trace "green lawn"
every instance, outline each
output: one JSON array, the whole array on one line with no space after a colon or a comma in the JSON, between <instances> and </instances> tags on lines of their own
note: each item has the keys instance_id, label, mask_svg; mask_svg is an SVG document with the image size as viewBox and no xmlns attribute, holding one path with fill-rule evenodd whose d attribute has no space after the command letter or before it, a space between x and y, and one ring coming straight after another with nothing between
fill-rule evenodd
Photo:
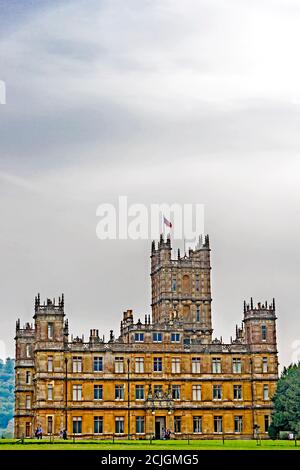
<instances>
[{"instance_id":1,"label":"green lawn","mask_svg":"<svg viewBox=\"0 0 300 470\"><path fill-rule=\"evenodd\" d=\"M142 441L126 440L111 442L113 441L89 441L79 440L74 443L70 440L66 442L60 440L50 444L49 439L46 438L41 441L33 440L25 440L23 444L16 440L12 440L0 439L0 450L99 450L169 450L230 450L234 449L239 450L300 450L300 441L296 447L294 441L278 440L274 441L270 440L263 440L259 446L255 440L228 440L223 443L222 440L191 440L188 444L188 440L152 441Z\"/></svg>"}]
</instances>

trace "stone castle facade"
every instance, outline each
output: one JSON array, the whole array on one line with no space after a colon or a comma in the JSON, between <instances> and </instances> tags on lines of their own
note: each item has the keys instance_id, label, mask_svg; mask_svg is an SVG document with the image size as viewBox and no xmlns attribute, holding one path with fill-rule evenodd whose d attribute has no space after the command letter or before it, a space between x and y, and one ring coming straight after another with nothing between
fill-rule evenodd
<instances>
[{"instance_id":1,"label":"stone castle facade","mask_svg":"<svg viewBox=\"0 0 300 470\"><path fill-rule=\"evenodd\" d=\"M35 300L34 325L27 324L21 329L19 319L16 326L15 437L31 437L37 427L41 426L44 434L57 435L65 428L69 435L88 437L130 436L136 438L162 437L167 429L173 437L218 438L222 435L233 438L253 438L257 432L266 437L272 409L271 397L274 392L278 375L275 304L245 302L242 326L236 328L236 337L228 344L212 338L210 264L210 249L208 236L186 255L172 259L171 240L161 237L159 243L152 242L151 265L152 295L152 318L147 314L143 322L134 320L132 309L124 312L119 335L116 339L112 331L108 342L93 328L86 343L83 338L69 338L69 329L64 310L64 297L41 303L39 294Z\"/></svg>"}]
</instances>

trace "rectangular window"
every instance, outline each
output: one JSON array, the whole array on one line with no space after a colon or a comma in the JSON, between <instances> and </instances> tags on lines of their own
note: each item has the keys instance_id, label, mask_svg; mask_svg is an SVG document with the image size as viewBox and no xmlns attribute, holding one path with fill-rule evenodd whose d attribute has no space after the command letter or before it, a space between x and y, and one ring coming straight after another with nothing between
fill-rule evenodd
<instances>
[{"instance_id":1,"label":"rectangular window","mask_svg":"<svg viewBox=\"0 0 300 470\"><path fill-rule=\"evenodd\" d=\"M214 416L214 433L222 433L223 427L223 423L222 416Z\"/></svg>"},{"instance_id":2,"label":"rectangular window","mask_svg":"<svg viewBox=\"0 0 300 470\"><path fill-rule=\"evenodd\" d=\"M192 388L192 399L195 401L201 401L201 385L193 385Z\"/></svg>"},{"instance_id":3,"label":"rectangular window","mask_svg":"<svg viewBox=\"0 0 300 470\"><path fill-rule=\"evenodd\" d=\"M48 361L47 368L48 372L53 372L53 357L51 356L48 357Z\"/></svg>"},{"instance_id":4,"label":"rectangular window","mask_svg":"<svg viewBox=\"0 0 300 470\"><path fill-rule=\"evenodd\" d=\"M26 371L26 383L27 385L31 384L31 375L30 371Z\"/></svg>"},{"instance_id":5,"label":"rectangular window","mask_svg":"<svg viewBox=\"0 0 300 470\"><path fill-rule=\"evenodd\" d=\"M122 357L116 357L115 360L115 373L124 373L124 358Z\"/></svg>"},{"instance_id":6,"label":"rectangular window","mask_svg":"<svg viewBox=\"0 0 300 470\"><path fill-rule=\"evenodd\" d=\"M181 416L174 416L174 432L177 433L181 433Z\"/></svg>"},{"instance_id":7,"label":"rectangular window","mask_svg":"<svg viewBox=\"0 0 300 470\"><path fill-rule=\"evenodd\" d=\"M26 356L27 358L31 357L31 348L29 344L27 344L26 347Z\"/></svg>"},{"instance_id":8,"label":"rectangular window","mask_svg":"<svg viewBox=\"0 0 300 470\"><path fill-rule=\"evenodd\" d=\"M31 407L31 399L30 395L27 395L26 398L26 409L30 409Z\"/></svg>"},{"instance_id":9,"label":"rectangular window","mask_svg":"<svg viewBox=\"0 0 300 470\"><path fill-rule=\"evenodd\" d=\"M192 373L200 373L201 362L199 357L196 357L192 358Z\"/></svg>"},{"instance_id":10,"label":"rectangular window","mask_svg":"<svg viewBox=\"0 0 300 470\"><path fill-rule=\"evenodd\" d=\"M234 432L237 433L242 433L243 431L243 417L241 416L235 416L234 419Z\"/></svg>"},{"instance_id":11,"label":"rectangular window","mask_svg":"<svg viewBox=\"0 0 300 470\"><path fill-rule=\"evenodd\" d=\"M162 358L160 357L155 357L153 360L153 368L154 372L162 372Z\"/></svg>"},{"instance_id":12,"label":"rectangular window","mask_svg":"<svg viewBox=\"0 0 300 470\"><path fill-rule=\"evenodd\" d=\"M212 361L212 372L215 373L221 373L221 359L219 358L213 358Z\"/></svg>"},{"instance_id":13,"label":"rectangular window","mask_svg":"<svg viewBox=\"0 0 300 470\"><path fill-rule=\"evenodd\" d=\"M265 433L267 433L269 428L270 422L270 417L269 415L265 415L264 418L264 429Z\"/></svg>"},{"instance_id":14,"label":"rectangular window","mask_svg":"<svg viewBox=\"0 0 300 470\"><path fill-rule=\"evenodd\" d=\"M83 358L75 356L77 357L73 357L72 361L73 369L73 373L81 373L82 371L82 359Z\"/></svg>"},{"instance_id":15,"label":"rectangular window","mask_svg":"<svg viewBox=\"0 0 300 470\"><path fill-rule=\"evenodd\" d=\"M180 400L180 385L172 385L172 396L173 400Z\"/></svg>"},{"instance_id":16,"label":"rectangular window","mask_svg":"<svg viewBox=\"0 0 300 470\"><path fill-rule=\"evenodd\" d=\"M136 385L136 400L144 400L145 396L144 398L144 386L142 385Z\"/></svg>"},{"instance_id":17,"label":"rectangular window","mask_svg":"<svg viewBox=\"0 0 300 470\"><path fill-rule=\"evenodd\" d=\"M154 385L154 398L157 399L161 398L163 394L163 389L162 385Z\"/></svg>"},{"instance_id":18,"label":"rectangular window","mask_svg":"<svg viewBox=\"0 0 300 470\"><path fill-rule=\"evenodd\" d=\"M153 340L153 342L157 343L161 343L162 341L162 333L160 332L154 332L152 336Z\"/></svg>"},{"instance_id":19,"label":"rectangular window","mask_svg":"<svg viewBox=\"0 0 300 470\"><path fill-rule=\"evenodd\" d=\"M235 374L241 374L242 370L242 366L241 359L239 358L233 358L232 362L233 372Z\"/></svg>"},{"instance_id":20,"label":"rectangular window","mask_svg":"<svg viewBox=\"0 0 300 470\"><path fill-rule=\"evenodd\" d=\"M102 434L103 432L103 417L101 416L94 416L94 434Z\"/></svg>"},{"instance_id":21,"label":"rectangular window","mask_svg":"<svg viewBox=\"0 0 300 470\"><path fill-rule=\"evenodd\" d=\"M144 373L144 358L142 357L136 357L135 360L135 372L138 373Z\"/></svg>"},{"instance_id":22,"label":"rectangular window","mask_svg":"<svg viewBox=\"0 0 300 470\"><path fill-rule=\"evenodd\" d=\"M115 433L118 434L123 434L124 432L124 417L116 417L115 420Z\"/></svg>"},{"instance_id":23,"label":"rectangular window","mask_svg":"<svg viewBox=\"0 0 300 470\"><path fill-rule=\"evenodd\" d=\"M199 275L196 275L196 291L199 291L200 290L200 286Z\"/></svg>"},{"instance_id":24,"label":"rectangular window","mask_svg":"<svg viewBox=\"0 0 300 470\"><path fill-rule=\"evenodd\" d=\"M47 419L47 433L51 435L52 433L53 435L53 416L48 416Z\"/></svg>"},{"instance_id":25,"label":"rectangular window","mask_svg":"<svg viewBox=\"0 0 300 470\"><path fill-rule=\"evenodd\" d=\"M54 327L53 323L48 323L48 339L51 340L53 339Z\"/></svg>"},{"instance_id":26,"label":"rectangular window","mask_svg":"<svg viewBox=\"0 0 300 470\"><path fill-rule=\"evenodd\" d=\"M178 333L171 333L171 342L175 343L179 343L180 341L180 334Z\"/></svg>"},{"instance_id":27,"label":"rectangular window","mask_svg":"<svg viewBox=\"0 0 300 470\"><path fill-rule=\"evenodd\" d=\"M103 372L103 357L99 356L100 357L94 357L93 364L93 368L94 372Z\"/></svg>"},{"instance_id":28,"label":"rectangular window","mask_svg":"<svg viewBox=\"0 0 300 470\"><path fill-rule=\"evenodd\" d=\"M100 385L94 385L94 400L102 400L103 398L103 387L100 383Z\"/></svg>"},{"instance_id":29,"label":"rectangular window","mask_svg":"<svg viewBox=\"0 0 300 470\"><path fill-rule=\"evenodd\" d=\"M221 400L222 398L222 386L220 385L213 385L213 400Z\"/></svg>"},{"instance_id":30,"label":"rectangular window","mask_svg":"<svg viewBox=\"0 0 300 470\"><path fill-rule=\"evenodd\" d=\"M200 306L197 306L196 315L196 321L199 322L200 322L201 318Z\"/></svg>"},{"instance_id":31,"label":"rectangular window","mask_svg":"<svg viewBox=\"0 0 300 470\"><path fill-rule=\"evenodd\" d=\"M262 325L261 328L261 336L263 341L265 341L267 338L267 329L266 325Z\"/></svg>"},{"instance_id":32,"label":"rectangular window","mask_svg":"<svg viewBox=\"0 0 300 470\"><path fill-rule=\"evenodd\" d=\"M135 333L134 339L135 337L135 342L144 342L144 333Z\"/></svg>"},{"instance_id":33,"label":"rectangular window","mask_svg":"<svg viewBox=\"0 0 300 470\"><path fill-rule=\"evenodd\" d=\"M31 437L31 424L30 422L26 422L25 432L25 436L28 438L29 437Z\"/></svg>"},{"instance_id":34,"label":"rectangular window","mask_svg":"<svg viewBox=\"0 0 300 470\"><path fill-rule=\"evenodd\" d=\"M242 400L242 385L236 385L236 383L233 387L233 392L234 400Z\"/></svg>"},{"instance_id":35,"label":"rectangular window","mask_svg":"<svg viewBox=\"0 0 300 470\"><path fill-rule=\"evenodd\" d=\"M268 359L267 357L263 357L262 362L262 371L263 373L267 373L268 371Z\"/></svg>"},{"instance_id":36,"label":"rectangular window","mask_svg":"<svg viewBox=\"0 0 300 470\"><path fill-rule=\"evenodd\" d=\"M176 278L173 278L172 283L172 291L175 292L177 288L177 282Z\"/></svg>"},{"instance_id":37,"label":"rectangular window","mask_svg":"<svg viewBox=\"0 0 300 470\"><path fill-rule=\"evenodd\" d=\"M202 417L200 416L194 416L193 419L193 432L196 433L202 433Z\"/></svg>"},{"instance_id":38,"label":"rectangular window","mask_svg":"<svg viewBox=\"0 0 300 470\"><path fill-rule=\"evenodd\" d=\"M123 384L121 385L115 385L115 400L124 400L124 386Z\"/></svg>"},{"instance_id":39,"label":"rectangular window","mask_svg":"<svg viewBox=\"0 0 300 470\"><path fill-rule=\"evenodd\" d=\"M263 399L265 400L269 400L269 387L266 383L263 387Z\"/></svg>"},{"instance_id":40,"label":"rectangular window","mask_svg":"<svg viewBox=\"0 0 300 470\"><path fill-rule=\"evenodd\" d=\"M144 434L145 432L145 421L143 416L137 416L136 419L136 433L139 434Z\"/></svg>"},{"instance_id":41,"label":"rectangular window","mask_svg":"<svg viewBox=\"0 0 300 470\"><path fill-rule=\"evenodd\" d=\"M47 397L48 401L52 401L53 399L53 386L52 384L48 384L47 389Z\"/></svg>"},{"instance_id":42,"label":"rectangular window","mask_svg":"<svg viewBox=\"0 0 300 470\"><path fill-rule=\"evenodd\" d=\"M73 427L72 425L73 430L73 434L81 434L82 432L82 417L73 417L72 421Z\"/></svg>"},{"instance_id":43,"label":"rectangular window","mask_svg":"<svg viewBox=\"0 0 300 470\"><path fill-rule=\"evenodd\" d=\"M172 358L172 373L180 373L180 358Z\"/></svg>"},{"instance_id":44,"label":"rectangular window","mask_svg":"<svg viewBox=\"0 0 300 470\"><path fill-rule=\"evenodd\" d=\"M73 396L73 401L81 401L82 399L82 385L80 384L76 384L72 386Z\"/></svg>"}]
</instances>

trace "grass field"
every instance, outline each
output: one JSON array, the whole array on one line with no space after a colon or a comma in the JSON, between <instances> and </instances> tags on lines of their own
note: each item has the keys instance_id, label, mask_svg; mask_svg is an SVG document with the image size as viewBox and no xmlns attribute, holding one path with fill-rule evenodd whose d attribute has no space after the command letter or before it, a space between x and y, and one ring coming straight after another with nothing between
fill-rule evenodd
<instances>
[{"instance_id":1,"label":"grass field","mask_svg":"<svg viewBox=\"0 0 300 470\"><path fill-rule=\"evenodd\" d=\"M0 439L0 451L3 450L95 450L99 451L104 450L193 450L284 450L300 450L300 441L296 447L294 441L276 440L262 440L259 446L255 440L228 440L223 443L222 440L193 440L189 441L185 440L153 441L151 445L150 441L123 441L119 442L105 441L87 441L81 440L74 443L70 440L66 442L61 440L50 443L46 437L43 441L31 440L25 440L23 444L16 440L12 440Z\"/></svg>"}]
</instances>

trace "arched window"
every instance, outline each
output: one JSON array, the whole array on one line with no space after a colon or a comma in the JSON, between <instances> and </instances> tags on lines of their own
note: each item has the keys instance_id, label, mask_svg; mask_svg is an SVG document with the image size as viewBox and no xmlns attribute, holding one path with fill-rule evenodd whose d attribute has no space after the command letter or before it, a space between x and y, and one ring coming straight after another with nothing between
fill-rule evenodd
<instances>
[{"instance_id":1,"label":"arched window","mask_svg":"<svg viewBox=\"0 0 300 470\"><path fill-rule=\"evenodd\" d=\"M184 276L183 274L182 283L182 287L183 293L188 294L186 293L190 293L190 279L189 275L185 274Z\"/></svg>"}]
</instances>

